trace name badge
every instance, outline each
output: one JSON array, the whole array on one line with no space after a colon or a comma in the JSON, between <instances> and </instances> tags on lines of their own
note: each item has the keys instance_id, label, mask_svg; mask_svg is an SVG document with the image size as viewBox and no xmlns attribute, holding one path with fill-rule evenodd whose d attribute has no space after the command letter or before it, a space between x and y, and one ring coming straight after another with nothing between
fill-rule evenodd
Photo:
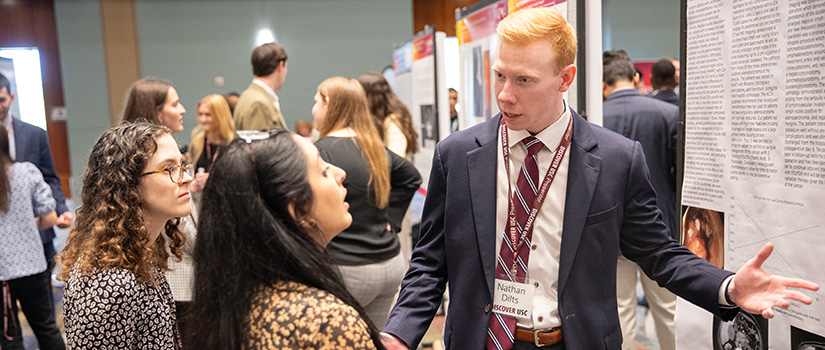
<instances>
[{"instance_id":1,"label":"name badge","mask_svg":"<svg viewBox=\"0 0 825 350\"><path fill-rule=\"evenodd\" d=\"M503 315L519 318L530 318L532 313L533 299L535 289L534 284L513 282L496 278L495 281L493 311Z\"/></svg>"}]
</instances>

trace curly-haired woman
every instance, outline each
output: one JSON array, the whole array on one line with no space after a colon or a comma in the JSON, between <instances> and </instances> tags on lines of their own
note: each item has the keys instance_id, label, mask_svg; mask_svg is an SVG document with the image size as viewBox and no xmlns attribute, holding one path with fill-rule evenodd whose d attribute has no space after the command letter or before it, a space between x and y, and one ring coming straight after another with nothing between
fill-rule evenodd
<instances>
[{"instance_id":1,"label":"curly-haired woman","mask_svg":"<svg viewBox=\"0 0 825 350\"><path fill-rule=\"evenodd\" d=\"M70 232L67 245L59 256L63 268L59 278L67 281L64 297L64 310L67 341L70 348L119 349L181 349L180 337L177 327L174 302L163 272L167 267L168 251L180 258L183 237L177 228L177 218L190 214L188 186L192 179L181 164L182 156L169 128L144 122L121 124L106 131L93 147L84 177L82 192L82 205L78 211L76 225Z\"/></svg>"}]
</instances>

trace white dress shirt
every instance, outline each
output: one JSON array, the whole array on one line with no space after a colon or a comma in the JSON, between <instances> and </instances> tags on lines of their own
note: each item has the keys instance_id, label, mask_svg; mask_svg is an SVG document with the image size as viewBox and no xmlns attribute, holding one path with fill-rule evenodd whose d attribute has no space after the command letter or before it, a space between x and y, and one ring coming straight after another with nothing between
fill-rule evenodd
<instances>
[{"instance_id":1,"label":"white dress shirt","mask_svg":"<svg viewBox=\"0 0 825 350\"><path fill-rule=\"evenodd\" d=\"M527 280L536 287L531 318L518 318L517 326L529 329L543 329L562 326L558 312L558 286L559 262L568 171L569 151L563 157L547 196L536 217L532 236L532 243L527 272ZM543 182L556 150L561 141L571 115L565 100L565 111L557 121L534 136L542 141L544 147L538 152L538 164L539 176ZM496 250L497 258L504 234L508 214L508 179L503 162L502 141L499 132L497 158L496 235ZM516 192L518 175L527 152L526 146L520 140L532 135L526 130L516 131L508 129L510 153L510 187Z\"/></svg>"},{"instance_id":2,"label":"white dress shirt","mask_svg":"<svg viewBox=\"0 0 825 350\"><path fill-rule=\"evenodd\" d=\"M10 156L13 160L16 159L16 147L14 134L15 134L13 130L10 130L12 126L12 121L13 117L10 112L9 114L4 122L4 126L8 134L9 150Z\"/></svg>"}]
</instances>

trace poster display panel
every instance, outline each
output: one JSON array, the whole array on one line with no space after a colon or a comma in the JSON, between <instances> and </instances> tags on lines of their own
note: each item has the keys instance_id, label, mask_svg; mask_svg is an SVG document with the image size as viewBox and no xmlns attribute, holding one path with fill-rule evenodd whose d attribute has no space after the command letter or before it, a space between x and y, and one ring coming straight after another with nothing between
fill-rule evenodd
<instances>
[{"instance_id":1,"label":"poster display panel","mask_svg":"<svg viewBox=\"0 0 825 350\"><path fill-rule=\"evenodd\" d=\"M448 94L445 79L443 51L443 43L446 37L445 33L436 31L431 27L427 27L412 39L412 103L408 105L413 121L413 125L419 133L420 149L414 156L413 163L422 175L424 184L428 183L433 153L437 142L449 135L449 111Z\"/></svg>"},{"instance_id":2,"label":"poster display panel","mask_svg":"<svg viewBox=\"0 0 825 350\"><path fill-rule=\"evenodd\" d=\"M766 272L810 280L823 286L825 281L820 258L825 251L825 133L825 2L805 0L768 1L754 0L688 0L687 5L685 151L684 183L682 195L682 231L684 243L698 254L734 272L756 254L767 241L775 245L774 252L762 267ZM788 309L775 308L776 317L767 321L760 316L742 313L731 323L714 323L710 315L679 299L676 315L677 349L721 349L734 348L792 350L825 348L825 292L802 291L814 300L811 306L793 301Z\"/></svg>"},{"instance_id":3,"label":"poster display panel","mask_svg":"<svg viewBox=\"0 0 825 350\"><path fill-rule=\"evenodd\" d=\"M525 8L554 6L567 19L567 5L566 0L503 0L482 2L469 8L465 11L459 11L456 25L456 29L459 45L460 78L459 101L462 107L459 113L459 128L463 129L485 121L496 115L499 111L495 98L494 83L494 73L491 68L495 58L495 53L499 40L496 30L497 24L509 14Z\"/></svg>"}]
</instances>

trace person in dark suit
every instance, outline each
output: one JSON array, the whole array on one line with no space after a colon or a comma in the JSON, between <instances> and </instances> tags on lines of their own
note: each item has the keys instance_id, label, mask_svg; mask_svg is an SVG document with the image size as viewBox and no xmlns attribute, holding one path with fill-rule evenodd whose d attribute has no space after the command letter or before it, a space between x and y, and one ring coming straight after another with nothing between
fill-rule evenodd
<instances>
[{"instance_id":1,"label":"person in dark suit","mask_svg":"<svg viewBox=\"0 0 825 350\"><path fill-rule=\"evenodd\" d=\"M603 95L606 100L603 105L603 122L605 127L641 144L650 174L650 181L658 196L657 207L662 213L662 218L673 238L679 232L677 208L675 167L676 159L676 130L679 108L671 104L642 96L635 87L638 77L632 61L624 50L616 50L603 53ZM632 261L620 256L618 261L617 282L619 317L623 332L623 350L636 350L635 338L636 332L636 292L638 268ZM658 341L662 350L675 350L674 326L673 322L676 302L675 296L642 274L641 284L655 323Z\"/></svg>"},{"instance_id":2,"label":"person in dark suit","mask_svg":"<svg viewBox=\"0 0 825 350\"><path fill-rule=\"evenodd\" d=\"M662 59L653 65L651 69L651 84L654 91L648 94L648 96L679 106L679 97L674 89L678 86L677 74L677 70L673 63L668 59Z\"/></svg>"},{"instance_id":3,"label":"person in dark suit","mask_svg":"<svg viewBox=\"0 0 825 350\"><path fill-rule=\"evenodd\" d=\"M0 74L0 122L8 131L10 154L16 162L29 162L35 165L41 172L45 180L51 188L53 196L56 202L57 226L61 228L67 228L72 225L73 216L66 206L64 194L54 168L47 134L44 130L24 122L10 114L10 107L16 96L11 92L10 82L4 75ZM55 248L52 241L56 236L53 227L39 231L43 245L47 269L30 280L47 287L48 293L47 298L41 298L38 293L22 292L12 293L21 304L23 312L31 325L40 345L45 349L61 349L65 347L55 322L54 305L51 301L51 274L54 267Z\"/></svg>"},{"instance_id":4,"label":"person in dark suit","mask_svg":"<svg viewBox=\"0 0 825 350\"><path fill-rule=\"evenodd\" d=\"M769 256L772 246L768 244L732 278L733 273L716 268L674 241L662 219L640 144L599 126L591 125L569 108L563 98L575 76L576 37L573 29L554 8L524 9L509 15L498 26L500 41L493 67L497 100L501 113L485 123L452 134L436 146L421 227L421 237L415 249L396 304L384 329L383 340L388 349L415 348L431 323L447 283L451 294L444 333L447 349L538 349L594 350L619 348L622 340L616 305L616 262L620 253L638 264L653 279L684 298L725 319L733 319L738 308L772 317L772 306L788 307L787 298L809 303L813 300L799 291L785 289L789 286L818 289L814 283L770 275L760 269L761 263ZM541 185L535 179L541 173Z\"/></svg>"}]
</instances>

